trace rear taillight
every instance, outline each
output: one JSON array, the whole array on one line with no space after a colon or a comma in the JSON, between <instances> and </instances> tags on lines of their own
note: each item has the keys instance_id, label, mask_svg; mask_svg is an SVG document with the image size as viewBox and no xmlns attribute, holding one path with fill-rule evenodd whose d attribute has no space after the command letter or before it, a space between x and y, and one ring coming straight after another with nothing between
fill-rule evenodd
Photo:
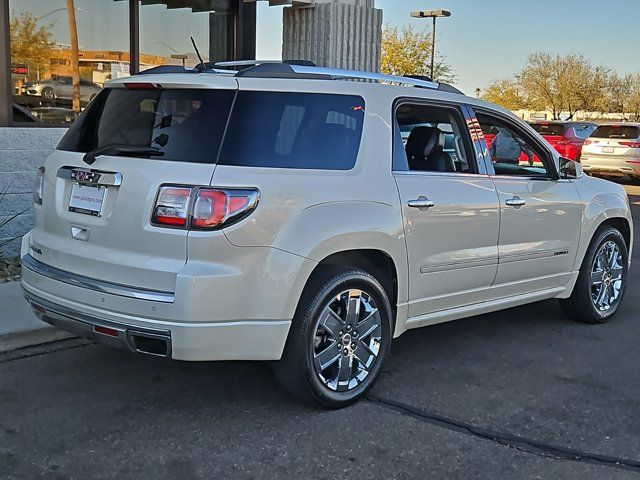
<instances>
[{"instance_id":1,"label":"rear taillight","mask_svg":"<svg viewBox=\"0 0 640 480\"><path fill-rule=\"evenodd\" d=\"M584 143L584 145L589 145L595 143L594 141L589 140L585 140Z\"/></svg>"},{"instance_id":2,"label":"rear taillight","mask_svg":"<svg viewBox=\"0 0 640 480\"><path fill-rule=\"evenodd\" d=\"M154 225L203 230L221 228L241 219L248 215L256 208L260 193L255 189L193 187L175 186L162 186L159 191L152 219Z\"/></svg>"},{"instance_id":3,"label":"rear taillight","mask_svg":"<svg viewBox=\"0 0 640 480\"><path fill-rule=\"evenodd\" d=\"M619 143L620 145L632 148L640 148L640 142L626 142L620 141Z\"/></svg>"},{"instance_id":4,"label":"rear taillight","mask_svg":"<svg viewBox=\"0 0 640 480\"><path fill-rule=\"evenodd\" d=\"M191 187L162 186L159 190L152 218L152 223L159 225L178 227L186 227L188 224L189 211L192 189Z\"/></svg>"},{"instance_id":5,"label":"rear taillight","mask_svg":"<svg viewBox=\"0 0 640 480\"><path fill-rule=\"evenodd\" d=\"M42 199L44 183L45 168L46 167L42 166L38 169L34 187L33 200L35 204L42 205Z\"/></svg>"}]
</instances>

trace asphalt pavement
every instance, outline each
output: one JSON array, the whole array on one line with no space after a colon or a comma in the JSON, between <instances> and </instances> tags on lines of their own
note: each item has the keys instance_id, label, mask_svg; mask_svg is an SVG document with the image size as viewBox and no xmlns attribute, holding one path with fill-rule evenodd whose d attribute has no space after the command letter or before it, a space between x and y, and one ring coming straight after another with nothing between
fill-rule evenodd
<instances>
[{"instance_id":1,"label":"asphalt pavement","mask_svg":"<svg viewBox=\"0 0 640 480\"><path fill-rule=\"evenodd\" d=\"M640 250L636 247L626 298L617 318L607 325L580 325L565 319L554 300L408 332L395 341L380 380L367 399L340 412L315 409L294 402L276 385L266 364L245 362L192 364L130 354L75 339L0 354L0 479L132 479L297 478L332 479L354 478L487 479L640 479L640 326L639 322ZM628 186L636 223L640 227L640 187Z\"/></svg>"}]
</instances>

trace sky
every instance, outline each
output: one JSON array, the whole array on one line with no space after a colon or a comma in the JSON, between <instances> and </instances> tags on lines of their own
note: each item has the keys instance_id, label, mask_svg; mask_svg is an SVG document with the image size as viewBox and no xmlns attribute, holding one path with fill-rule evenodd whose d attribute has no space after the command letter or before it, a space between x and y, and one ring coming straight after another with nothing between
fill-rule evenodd
<instances>
[{"instance_id":1,"label":"sky","mask_svg":"<svg viewBox=\"0 0 640 480\"><path fill-rule=\"evenodd\" d=\"M485 88L493 79L511 76L524 65L529 54L540 51L562 54L571 52L582 53L594 63L604 65L621 73L640 71L640 0L533 0L375 0L376 7L383 10L383 23L398 26L410 24L417 29L431 29L431 20L410 18L409 11L442 8L452 11L452 16L438 20L436 46L457 73L456 85L468 94L472 94L476 88ZM269 58L279 55L281 47L281 8L268 7L260 1L258 15L258 58Z\"/></svg>"},{"instance_id":2,"label":"sky","mask_svg":"<svg viewBox=\"0 0 640 480\"><path fill-rule=\"evenodd\" d=\"M640 70L640 0L498 0L375 0L376 7L382 9L385 24L400 26L411 23L416 29L430 29L430 21L410 18L410 10L445 8L452 12L452 17L438 20L437 47L457 73L456 85L469 95L477 88L485 88L493 79L511 76L523 66L529 54L538 51L553 53L582 53L594 63L605 65L621 74ZM166 56L172 53L192 53L189 35L193 35L204 52L208 43L208 14L183 9L167 11L163 5L144 5L140 7L141 27L141 52ZM75 0L81 49L128 50L127 1ZM282 28L282 7L269 7L267 2L258 3L257 24L257 58L276 59L281 58ZM16 12L30 11L37 17L65 6L65 0L10 0L10 9ZM57 42L68 43L65 11L59 11L44 18L38 23L51 24Z\"/></svg>"}]
</instances>

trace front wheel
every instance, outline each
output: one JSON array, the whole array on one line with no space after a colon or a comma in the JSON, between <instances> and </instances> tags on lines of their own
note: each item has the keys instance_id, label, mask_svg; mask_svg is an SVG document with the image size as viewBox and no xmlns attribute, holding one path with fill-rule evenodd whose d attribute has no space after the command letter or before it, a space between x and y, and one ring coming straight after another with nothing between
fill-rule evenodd
<instances>
[{"instance_id":1,"label":"front wheel","mask_svg":"<svg viewBox=\"0 0 640 480\"><path fill-rule=\"evenodd\" d=\"M372 387L380 373L382 365L389 351L392 335L392 312L384 287L370 274L360 269L350 268L339 271L334 269L316 273L305 289L292 324L282 359L272 366L277 379L290 392L300 399L318 404L328 408L341 408L351 404L364 395Z\"/></svg>"},{"instance_id":2,"label":"front wheel","mask_svg":"<svg viewBox=\"0 0 640 480\"><path fill-rule=\"evenodd\" d=\"M628 268L628 251L626 243L621 233L613 227L603 227L596 233L587 251L580 270L579 276L571 296L565 300L561 300L561 306L568 317L574 320L589 323L604 323L611 319L620 307L626 289Z\"/></svg>"}]
</instances>

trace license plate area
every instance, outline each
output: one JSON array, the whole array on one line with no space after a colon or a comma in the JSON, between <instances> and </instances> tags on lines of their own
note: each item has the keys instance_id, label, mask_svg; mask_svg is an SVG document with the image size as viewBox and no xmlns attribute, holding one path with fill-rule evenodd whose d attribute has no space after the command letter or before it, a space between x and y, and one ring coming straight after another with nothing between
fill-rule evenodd
<instances>
[{"instance_id":1,"label":"license plate area","mask_svg":"<svg viewBox=\"0 0 640 480\"><path fill-rule=\"evenodd\" d=\"M106 188L102 186L97 186L84 184L77 182L73 182L69 204L69 211L82 214L99 217L102 213Z\"/></svg>"},{"instance_id":2,"label":"license plate area","mask_svg":"<svg viewBox=\"0 0 640 480\"><path fill-rule=\"evenodd\" d=\"M604 146L606 147L602 147L602 152L605 153L613 153L614 151L614 147L608 146Z\"/></svg>"}]
</instances>

